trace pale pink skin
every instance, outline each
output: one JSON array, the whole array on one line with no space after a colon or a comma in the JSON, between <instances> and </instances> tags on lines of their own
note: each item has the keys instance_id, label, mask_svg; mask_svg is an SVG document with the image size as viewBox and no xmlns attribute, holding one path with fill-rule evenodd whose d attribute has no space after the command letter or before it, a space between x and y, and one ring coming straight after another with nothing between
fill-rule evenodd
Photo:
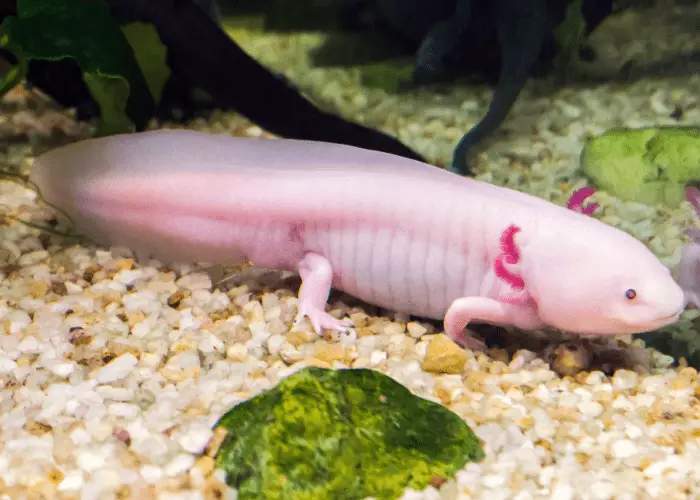
<instances>
[{"instance_id":1,"label":"pale pink skin","mask_svg":"<svg viewBox=\"0 0 700 500\"><path fill-rule=\"evenodd\" d=\"M692 303L696 308L700 308L700 231L696 228L691 228L686 233L693 241L682 248L681 258L679 266L679 283L684 291L688 303ZM700 214L700 192L697 188L691 187L686 190L686 198L691 204L699 216Z\"/></svg>"},{"instance_id":2,"label":"pale pink skin","mask_svg":"<svg viewBox=\"0 0 700 500\"><path fill-rule=\"evenodd\" d=\"M688 303L692 303L696 308L700 308L700 244L694 240L694 242L684 246L682 250L679 268L679 283L682 287L685 293L686 299Z\"/></svg>"},{"instance_id":3,"label":"pale pink skin","mask_svg":"<svg viewBox=\"0 0 700 500\"><path fill-rule=\"evenodd\" d=\"M483 347L463 334L467 323L489 323L531 330L548 326L580 334L626 334L651 331L676 321L684 306L683 293L667 269L650 250L632 236L584 214L586 207L570 210L526 194L469 179L426 164L387 154L341 145L303 141L238 138L188 131L163 130L87 140L56 149L36 159L31 177L47 201L68 211L82 233L102 245L125 246L168 263L172 260L230 264L249 261L258 267L298 271L302 279L297 320L307 315L317 332L324 328L346 332L352 321L336 319L324 311L331 286L372 304L418 316L444 320L446 335L464 345ZM521 290L495 271L496 259L525 285ZM518 229L502 250L500 238L511 224ZM509 252L520 254L516 263L509 263ZM626 298L628 288L637 291L633 299Z\"/></svg>"}]
</instances>

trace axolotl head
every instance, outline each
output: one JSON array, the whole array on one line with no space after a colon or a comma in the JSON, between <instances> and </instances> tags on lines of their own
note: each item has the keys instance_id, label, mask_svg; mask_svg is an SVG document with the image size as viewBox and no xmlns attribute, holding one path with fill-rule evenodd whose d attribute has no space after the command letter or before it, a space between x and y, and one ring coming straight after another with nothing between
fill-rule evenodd
<instances>
[{"instance_id":1,"label":"axolotl head","mask_svg":"<svg viewBox=\"0 0 700 500\"><path fill-rule=\"evenodd\" d=\"M543 233L525 243L528 248L522 251L524 276L527 290L536 302L539 316L546 324L569 332L587 335L630 334L652 331L677 321L685 306L684 292L673 278L669 269L641 242L627 233L589 217L578 214L559 224L548 224Z\"/></svg>"}]
</instances>

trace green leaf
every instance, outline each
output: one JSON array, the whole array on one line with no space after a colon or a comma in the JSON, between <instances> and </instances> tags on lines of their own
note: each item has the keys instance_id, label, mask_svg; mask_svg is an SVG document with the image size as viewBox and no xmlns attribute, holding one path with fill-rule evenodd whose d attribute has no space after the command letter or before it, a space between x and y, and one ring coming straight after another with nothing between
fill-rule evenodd
<instances>
[{"instance_id":1,"label":"green leaf","mask_svg":"<svg viewBox=\"0 0 700 500\"><path fill-rule=\"evenodd\" d=\"M677 361L684 357L690 367L700 370L700 314L697 309L687 309L682 315L680 321L657 331L636 335L634 337L643 339L646 346L651 347L663 353L672 357Z\"/></svg>"},{"instance_id":2,"label":"green leaf","mask_svg":"<svg viewBox=\"0 0 700 500\"><path fill-rule=\"evenodd\" d=\"M50 60L75 59L85 75L91 75L85 80L102 111L100 129L103 133L108 130L126 132L135 129L142 130L155 111L155 103L132 49L117 23L112 17L106 4L93 0L18 0L18 16L8 16L3 23L7 48L24 64L33 59ZM116 100L124 100L124 105Z\"/></svg>"},{"instance_id":3,"label":"green leaf","mask_svg":"<svg viewBox=\"0 0 700 500\"><path fill-rule=\"evenodd\" d=\"M156 102L160 102L163 87L171 75L171 71L166 61L167 57L167 48L162 43L155 27L150 24L141 22L135 22L120 27L134 51L136 59L147 82L152 96Z\"/></svg>"},{"instance_id":4,"label":"green leaf","mask_svg":"<svg viewBox=\"0 0 700 500\"><path fill-rule=\"evenodd\" d=\"M217 425L229 431L217 454L218 466L226 472L228 484L238 489L238 499L330 499L359 500L371 496L379 500L397 499L407 487L422 491L436 478L451 478L469 461L482 460L484 453L478 438L460 417L440 405L415 396L398 382L378 372L365 369L330 370L318 368L307 368L285 379L276 387L236 406L220 419Z\"/></svg>"},{"instance_id":5,"label":"green leaf","mask_svg":"<svg viewBox=\"0 0 700 500\"><path fill-rule=\"evenodd\" d=\"M110 135L133 131L133 125L126 113L126 105L129 93L129 86L125 79L121 78L89 73L84 73L83 78L91 93L100 106L101 119L96 134L100 136Z\"/></svg>"},{"instance_id":6,"label":"green leaf","mask_svg":"<svg viewBox=\"0 0 700 500\"><path fill-rule=\"evenodd\" d=\"M70 9L70 2L63 3L52 1L17 0L17 15L22 18L30 17L35 15L55 13L61 10Z\"/></svg>"},{"instance_id":7,"label":"green leaf","mask_svg":"<svg viewBox=\"0 0 700 500\"><path fill-rule=\"evenodd\" d=\"M4 96L8 92L18 85L26 75L27 71L26 63L23 59L18 59L18 63L10 68L0 81L0 97ZM0 41L0 46L5 46L5 44Z\"/></svg>"}]
</instances>

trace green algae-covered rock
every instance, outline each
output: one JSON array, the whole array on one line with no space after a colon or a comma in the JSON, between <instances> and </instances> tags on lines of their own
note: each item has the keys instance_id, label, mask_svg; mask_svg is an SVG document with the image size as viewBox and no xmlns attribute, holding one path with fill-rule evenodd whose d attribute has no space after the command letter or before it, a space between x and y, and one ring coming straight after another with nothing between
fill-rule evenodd
<instances>
[{"instance_id":1,"label":"green algae-covered rock","mask_svg":"<svg viewBox=\"0 0 700 500\"><path fill-rule=\"evenodd\" d=\"M582 153L581 164L586 175L599 187L622 200L639 202L650 205L663 204L675 209L684 199L686 184L700 182L700 127L659 127L638 129L614 129L589 140Z\"/></svg>"},{"instance_id":2,"label":"green algae-covered rock","mask_svg":"<svg viewBox=\"0 0 700 500\"><path fill-rule=\"evenodd\" d=\"M306 368L280 382L278 386L236 406L216 423L229 431L218 452L217 463L227 473L227 483L238 490L238 499L330 499L358 500L371 496L378 500L398 498L407 487L423 490L436 478L450 478L470 460L481 460L484 455L478 438L460 417L440 405L412 395L407 389L389 377L368 369L331 370L318 368Z\"/></svg>"}]
</instances>

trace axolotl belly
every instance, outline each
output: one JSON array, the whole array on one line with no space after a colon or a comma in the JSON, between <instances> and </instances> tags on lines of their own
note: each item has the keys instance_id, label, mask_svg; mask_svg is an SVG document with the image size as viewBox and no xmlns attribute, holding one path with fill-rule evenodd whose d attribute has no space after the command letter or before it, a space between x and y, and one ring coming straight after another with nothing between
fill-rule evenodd
<instances>
[{"instance_id":1,"label":"axolotl belly","mask_svg":"<svg viewBox=\"0 0 700 500\"><path fill-rule=\"evenodd\" d=\"M685 306L683 292L657 257L637 239L584 213L586 207L572 210L526 194L467 178L413 160L343 145L283 139L239 138L182 130L162 130L85 140L52 150L36 159L30 176L46 200L69 214L79 230L98 244L128 247L167 263L172 260L230 264L248 261L259 267L297 271L301 277L297 319L307 316L318 333L323 328L345 331L353 324L324 312L331 286L367 302L420 317L444 319L445 333L463 345L478 346L463 333L469 322L516 326L524 330L552 327L580 334L623 334L650 331L676 321Z\"/></svg>"}]
</instances>

